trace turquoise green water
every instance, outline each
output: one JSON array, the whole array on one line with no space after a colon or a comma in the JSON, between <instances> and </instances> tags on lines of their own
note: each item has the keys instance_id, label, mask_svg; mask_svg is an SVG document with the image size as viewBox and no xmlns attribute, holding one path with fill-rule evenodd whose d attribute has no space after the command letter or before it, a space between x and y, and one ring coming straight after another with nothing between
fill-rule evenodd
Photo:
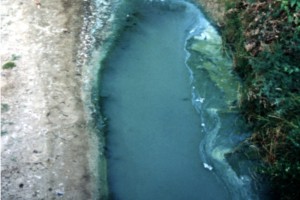
<instances>
[{"instance_id":1,"label":"turquoise green water","mask_svg":"<svg viewBox=\"0 0 300 200\"><path fill-rule=\"evenodd\" d=\"M236 176L224 159L224 155L240 138L234 135L238 130L236 123L238 116L227 111L229 103L235 99L236 81L232 79L230 73L222 68L221 73L222 81L217 74L218 70L212 68L218 65L231 65L228 61L217 57L221 57L220 53L201 52L201 49L210 48L211 44L220 46L220 37L206 38L205 34L218 35L210 32L211 27L197 8L191 4L183 1L139 1L135 1L132 12L124 13L125 21L127 25L119 35L114 47L103 63L104 67L102 73L101 90L103 115L108 118L107 138L108 180L112 199L131 200L208 200L245 199L248 193L244 191L245 182ZM187 40L195 33L200 34L198 38ZM200 54L203 54L202 59L198 60ZM204 43L208 38L208 43Z\"/></svg>"}]
</instances>

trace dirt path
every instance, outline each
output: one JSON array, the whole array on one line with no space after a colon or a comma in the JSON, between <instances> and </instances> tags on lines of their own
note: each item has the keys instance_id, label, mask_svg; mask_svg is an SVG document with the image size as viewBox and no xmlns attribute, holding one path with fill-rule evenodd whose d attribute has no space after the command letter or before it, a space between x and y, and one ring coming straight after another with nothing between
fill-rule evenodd
<instances>
[{"instance_id":1,"label":"dirt path","mask_svg":"<svg viewBox=\"0 0 300 200\"><path fill-rule=\"evenodd\" d=\"M95 172L91 168L90 162L97 159L92 156L90 147L91 143L87 127L81 95L81 76L80 71L76 66L76 55L83 18L83 0L53 0L49 1L43 0L39 1L33 0L1 0L1 13L2 22L1 27L1 59L2 65L11 60L17 65L12 69L6 69L1 71L1 89L2 127L1 174L2 188L1 194L3 200L26 199L77 199L81 200L94 199L93 195L97 189L95 185L96 181Z\"/></svg>"}]
</instances>

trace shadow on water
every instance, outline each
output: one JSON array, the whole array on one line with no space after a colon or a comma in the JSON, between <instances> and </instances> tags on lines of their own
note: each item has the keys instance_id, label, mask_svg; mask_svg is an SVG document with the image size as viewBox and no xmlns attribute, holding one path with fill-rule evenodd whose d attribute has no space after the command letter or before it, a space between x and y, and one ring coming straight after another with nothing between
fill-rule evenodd
<instances>
[{"instance_id":1,"label":"shadow on water","mask_svg":"<svg viewBox=\"0 0 300 200\"><path fill-rule=\"evenodd\" d=\"M119 10L119 22L123 24L115 36L116 40L102 64L101 79L102 112L107 119L107 141L108 175L110 191L113 199L132 200L166 200L201 199L205 200L248 199L257 199L250 191L251 179L247 176L238 176L225 159L225 154L245 137L238 133L243 131L237 122L239 116L228 108L236 98L237 82L230 73L231 62L228 58L224 58L220 50L221 42L219 35L194 5L184 1L150 1L124 1Z\"/></svg>"}]
</instances>

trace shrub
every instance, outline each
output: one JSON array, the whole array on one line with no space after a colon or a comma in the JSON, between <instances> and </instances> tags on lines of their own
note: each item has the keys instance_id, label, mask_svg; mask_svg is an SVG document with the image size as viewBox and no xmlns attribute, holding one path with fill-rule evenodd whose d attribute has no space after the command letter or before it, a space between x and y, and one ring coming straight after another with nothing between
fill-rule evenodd
<instances>
[{"instance_id":1,"label":"shrub","mask_svg":"<svg viewBox=\"0 0 300 200\"><path fill-rule=\"evenodd\" d=\"M243 82L241 92L240 107L245 119L252 127L253 133L249 141L259 147L262 159L265 163L264 167L260 169L263 175L267 176L272 185L273 198L287 200L300 199L300 192L298 188L300 184L300 91L300 33L299 25L300 9L300 2L296 0L261 1L257 0L250 1L240 0L236 0L234 5L227 10L226 20L227 20L224 33L224 40L233 52L234 68L242 78Z\"/></svg>"}]
</instances>

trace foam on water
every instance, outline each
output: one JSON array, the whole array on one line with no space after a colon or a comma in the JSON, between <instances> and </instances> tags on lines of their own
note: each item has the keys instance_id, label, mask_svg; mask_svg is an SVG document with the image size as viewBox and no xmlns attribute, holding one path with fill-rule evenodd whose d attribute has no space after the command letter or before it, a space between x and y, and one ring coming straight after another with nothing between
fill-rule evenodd
<instances>
[{"instance_id":1,"label":"foam on water","mask_svg":"<svg viewBox=\"0 0 300 200\"><path fill-rule=\"evenodd\" d=\"M203 167L217 174L224 182L231 194L231 199L237 200L242 199L258 199L258 194L256 194L252 186L253 182L250 177L251 173L243 175L238 175L227 162L225 155L230 152L241 141L233 141L230 137L232 133L243 136L243 129L236 125L234 119L240 116L231 112L229 108L230 102L236 101L237 93L237 81L230 73L232 65L229 59L221 53L221 47L222 43L221 38L213 26L207 22L205 26L197 32L191 31L190 39L192 42L186 44L188 54L186 63L191 74L192 90L192 103L201 117L204 137L199 146L199 153L203 163ZM231 124L230 129L224 130L226 126L222 123L228 123L228 119ZM204 67L206 59L212 64L208 67ZM194 57L200 57L200 62L194 61ZM213 97L218 95L218 100ZM225 110L226 113L218 114ZM226 88L229 84L232 88ZM216 62L210 60L218 60ZM221 74L214 75L219 72ZM211 89L217 87L219 89ZM220 81L223 77L225 79ZM207 76L209 77L207 81Z\"/></svg>"}]
</instances>

